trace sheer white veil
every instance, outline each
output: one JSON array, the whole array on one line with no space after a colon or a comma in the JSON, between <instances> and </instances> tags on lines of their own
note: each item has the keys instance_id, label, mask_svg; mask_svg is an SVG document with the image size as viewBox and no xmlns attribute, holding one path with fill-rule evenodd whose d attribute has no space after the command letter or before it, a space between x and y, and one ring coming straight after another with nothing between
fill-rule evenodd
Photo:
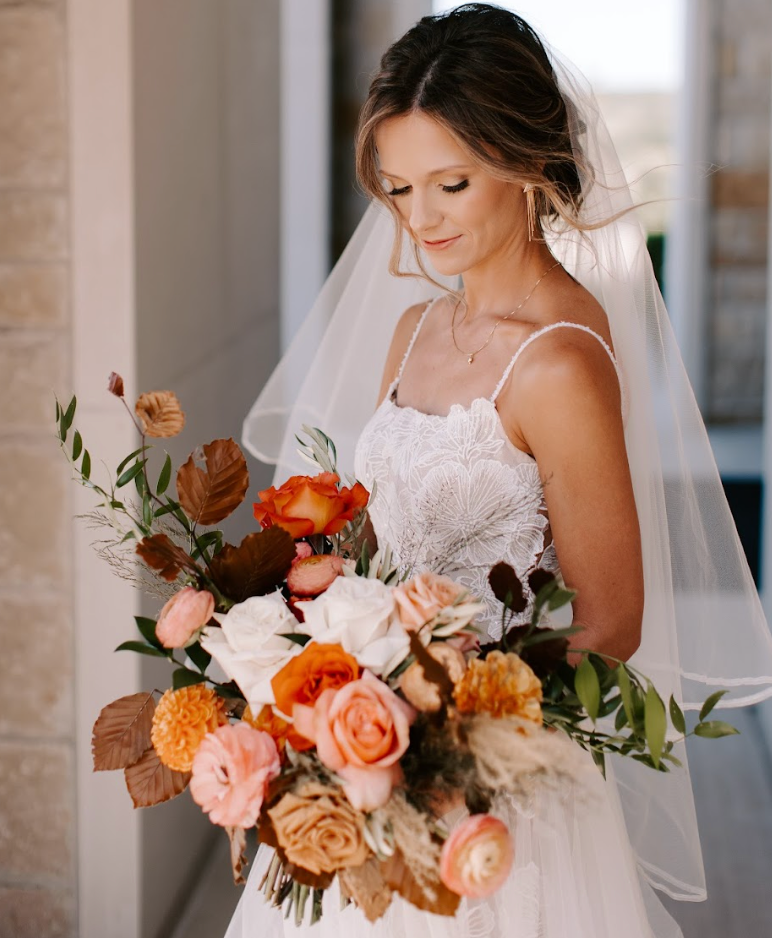
<instances>
[{"instance_id":1,"label":"sheer white veil","mask_svg":"<svg viewBox=\"0 0 772 938\"><path fill-rule=\"evenodd\" d=\"M631 662L653 680L664 698L672 694L686 709L697 709L708 694L721 687L731 690L721 706L737 708L772 696L772 640L727 503L705 429L687 377L647 251L645 233L634 211L607 225L581 234L573 229L547 235L551 250L568 271L594 295L608 315L614 348L623 373L627 400L626 441L642 535L645 582L645 607L642 645ZM304 423L321 428L336 442L340 470L352 473L356 440L375 407L385 358L397 319L408 306L438 294L437 287L421 279L391 277L388 271L394 224L389 212L372 203L287 352L261 392L244 425L244 445L259 459L276 465L276 483L309 468L297 455L294 435ZM676 898L697 900L705 897L704 875L689 773L682 743L674 750L685 766L662 775L628 759L616 759L612 767L641 871L651 884ZM593 170L593 178L583 179L582 221L604 221L633 205L629 189L595 99L583 78L552 53L554 67L572 118L572 142ZM403 270L411 265L407 250L401 264Z\"/></svg>"}]
</instances>

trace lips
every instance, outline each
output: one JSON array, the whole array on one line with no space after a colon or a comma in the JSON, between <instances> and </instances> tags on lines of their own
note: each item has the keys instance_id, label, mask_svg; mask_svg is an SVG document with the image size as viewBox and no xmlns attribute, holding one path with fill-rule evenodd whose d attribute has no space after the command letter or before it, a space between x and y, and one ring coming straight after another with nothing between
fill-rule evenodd
<instances>
[{"instance_id":1,"label":"lips","mask_svg":"<svg viewBox=\"0 0 772 938\"><path fill-rule=\"evenodd\" d=\"M461 237L460 235L451 238L433 241L423 240L424 247L428 250L443 250L456 242Z\"/></svg>"}]
</instances>

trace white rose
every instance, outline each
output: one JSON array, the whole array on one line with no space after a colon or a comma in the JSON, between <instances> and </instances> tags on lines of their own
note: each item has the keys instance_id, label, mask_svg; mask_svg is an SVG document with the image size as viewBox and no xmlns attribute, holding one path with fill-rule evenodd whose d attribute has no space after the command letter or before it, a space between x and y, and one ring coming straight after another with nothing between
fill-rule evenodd
<instances>
[{"instance_id":1,"label":"white rose","mask_svg":"<svg viewBox=\"0 0 772 938\"><path fill-rule=\"evenodd\" d=\"M288 661L302 650L300 645L282 636L297 631L298 623L279 591L269 595L253 597L232 607L227 614L214 614L222 628L209 627L204 630L201 645L220 665L228 677L237 683L254 713L265 704L275 702L270 680Z\"/></svg>"},{"instance_id":2,"label":"white rose","mask_svg":"<svg viewBox=\"0 0 772 938\"><path fill-rule=\"evenodd\" d=\"M355 657L361 666L380 676L387 676L409 653L409 637L398 618L392 588L373 578L347 576L336 578L324 593L312 600L295 603L305 617L303 628L318 643L338 644Z\"/></svg>"}]
</instances>

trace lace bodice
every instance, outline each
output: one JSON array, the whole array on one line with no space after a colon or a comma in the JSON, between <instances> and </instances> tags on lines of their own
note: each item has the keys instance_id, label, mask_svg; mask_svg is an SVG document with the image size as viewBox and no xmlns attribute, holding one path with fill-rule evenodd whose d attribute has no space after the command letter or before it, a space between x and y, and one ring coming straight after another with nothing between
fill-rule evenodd
<instances>
[{"instance_id":1,"label":"lace bodice","mask_svg":"<svg viewBox=\"0 0 772 938\"><path fill-rule=\"evenodd\" d=\"M494 597L486 577L492 565L501 559L511 564L527 587L527 574L538 566L559 572L540 475L535 459L512 445L502 425L495 401L523 349L540 335L556 327L580 328L596 337L616 361L603 339L587 327L569 322L552 324L532 334L517 350L490 398L476 398L469 407L454 403L446 416L431 415L396 403L397 389L408 357L430 307L425 310L410 341L397 376L384 399L360 435L355 452L355 475L369 489L376 488L369 512L379 544L389 543L402 572L416 573L427 569L446 573L483 600L487 608L482 620L491 638L501 637L503 605ZM527 608L514 621L526 621L530 616L533 598L529 592Z\"/></svg>"}]
</instances>

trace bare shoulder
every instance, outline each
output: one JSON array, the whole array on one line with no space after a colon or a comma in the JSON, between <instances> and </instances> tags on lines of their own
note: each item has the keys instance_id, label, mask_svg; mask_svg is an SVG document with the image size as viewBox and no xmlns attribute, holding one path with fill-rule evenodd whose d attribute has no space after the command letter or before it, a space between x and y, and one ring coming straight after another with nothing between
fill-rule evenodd
<instances>
[{"instance_id":1,"label":"bare shoulder","mask_svg":"<svg viewBox=\"0 0 772 938\"><path fill-rule=\"evenodd\" d=\"M426 307L426 302L422 302L409 307L401 314L394 331L384 367L381 386L378 398L379 404L383 400L390 384L396 378L401 363L411 338Z\"/></svg>"}]
</instances>

